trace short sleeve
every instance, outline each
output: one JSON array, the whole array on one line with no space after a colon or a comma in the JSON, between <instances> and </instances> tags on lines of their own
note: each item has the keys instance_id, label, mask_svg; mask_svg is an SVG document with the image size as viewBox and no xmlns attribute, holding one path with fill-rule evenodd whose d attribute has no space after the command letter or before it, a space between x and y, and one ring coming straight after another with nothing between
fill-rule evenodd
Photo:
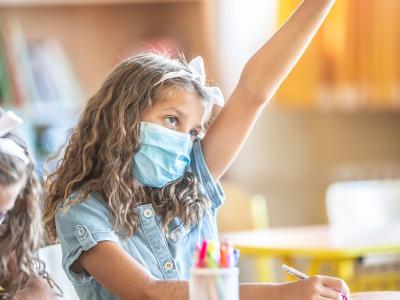
<instances>
[{"instance_id":1,"label":"short sleeve","mask_svg":"<svg viewBox=\"0 0 400 300\"><path fill-rule=\"evenodd\" d=\"M221 186L219 182L215 182L209 170L203 154L201 143L201 139L196 139L193 143L193 147L191 155L191 168L193 173L199 180L202 186L209 197L212 203L212 208L214 212L219 207L223 204L225 196Z\"/></svg>"},{"instance_id":2,"label":"short sleeve","mask_svg":"<svg viewBox=\"0 0 400 300\"><path fill-rule=\"evenodd\" d=\"M62 265L69 279L76 284L83 284L87 282L91 279L89 273L76 273L71 270L71 265L78 259L82 252L90 249L96 245L99 241L113 241L118 243L119 239L112 229L111 215L105 203L104 203L92 196L88 196L88 198L77 204L69 208L65 212L62 205L58 207L56 214L56 227L58 236L60 240L63 256ZM67 200L74 196L70 196Z\"/></svg>"}]
</instances>

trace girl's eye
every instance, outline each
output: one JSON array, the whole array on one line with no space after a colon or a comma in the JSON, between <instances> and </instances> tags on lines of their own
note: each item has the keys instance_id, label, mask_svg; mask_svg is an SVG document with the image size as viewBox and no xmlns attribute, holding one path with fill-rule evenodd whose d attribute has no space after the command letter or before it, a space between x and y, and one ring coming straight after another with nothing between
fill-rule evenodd
<instances>
[{"instance_id":1,"label":"girl's eye","mask_svg":"<svg viewBox=\"0 0 400 300\"><path fill-rule=\"evenodd\" d=\"M177 127L178 119L174 116L169 116L165 117L165 119L168 125L175 128Z\"/></svg>"}]
</instances>

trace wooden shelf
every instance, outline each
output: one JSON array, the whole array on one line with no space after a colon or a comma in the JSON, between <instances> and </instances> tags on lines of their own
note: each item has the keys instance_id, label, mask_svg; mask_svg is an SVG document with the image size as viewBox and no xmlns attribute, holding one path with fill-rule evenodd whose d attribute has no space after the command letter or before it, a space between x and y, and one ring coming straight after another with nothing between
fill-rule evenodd
<instances>
[{"instance_id":1,"label":"wooden shelf","mask_svg":"<svg viewBox=\"0 0 400 300\"><path fill-rule=\"evenodd\" d=\"M201 2L204 0L0 0L0 8L5 7L38 7L71 6L82 6L105 5L111 5L134 4L152 4L185 3L190 3Z\"/></svg>"},{"instance_id":2,"label":"wooden shelf","mask_svg":"<svg viewBox=\"0 0 400 300\"><path fill-rule=\"evenodd\" d=\"M176 46L189 58L199 55L204 57L208 75L215 79L215 31L214 0L24 0L0 0L0 20L4 17L11 17L19 22L27 39L32 40L55 39L59 41L67 54L88 97L97 91L108 72L123 58L137 53L136 51L151 42L165 39L176 42Z\"/></svg>"}]
</instances>

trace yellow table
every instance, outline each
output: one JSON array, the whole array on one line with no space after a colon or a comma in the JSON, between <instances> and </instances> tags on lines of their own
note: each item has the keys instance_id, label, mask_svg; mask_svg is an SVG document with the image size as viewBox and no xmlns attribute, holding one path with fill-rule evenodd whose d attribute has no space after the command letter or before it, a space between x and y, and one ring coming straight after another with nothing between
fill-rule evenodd
<instances>
[{"instance_id":1,"label":"yellow table","mask_svg":"<svg viewBox=\"0 0 400 300\"><path fill-rule=\"evenodd\" d=\"M241 252L244 255L267 258L281 258L285 264L293 265L294 258L306 258L310 259L310 264L306 272L311 275L318 273L321 263L327 261L334 262L337 267L335 275L347 281L354 277L354 263L356 259L371 254L385 254L400 253L400 238L393 238L393 234L385 234L384 231L378 241L368 240L360 241L354 240L346 242L341 241L339 242L330 229L328 225L314 225L312 226L288 227L251 231L235 232L224 234L222 238L228 238Z\"/></svg>"}]
</instances>

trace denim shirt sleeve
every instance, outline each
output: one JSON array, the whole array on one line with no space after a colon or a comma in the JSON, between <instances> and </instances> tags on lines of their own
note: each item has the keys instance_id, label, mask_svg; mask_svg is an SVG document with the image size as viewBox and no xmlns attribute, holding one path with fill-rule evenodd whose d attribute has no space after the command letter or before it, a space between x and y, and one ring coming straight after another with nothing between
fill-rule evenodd
<instances>
[{"instance_id":1,"label":"denim shirt sleeve","mask_svg":"<svg viewBox=\"0 0 400 300\"><path fill-rule=\"evenodd\" d=\"M219 182L214 181L209 170L203 154L201 143L201 139L196 139L193 143L193 147L191 155L191 168L193 173L197 177L201 184L205 192L211 201L211 211L215 214L217 209L223 204L225 196L221 186Z\"/></svg>"},{"instance_id":2,"label":"denim shirt sleeve","mask_svg":"<svg viewBox=\"0 0 400 300\"><path fill-rule=\"evenodd\" d=\"M92 196L88 196L85 200L71 207L64 213L62 206L59 206L56 213L56 227L58 236L60 240L63 256L62 265L69 279L76 284L83 284L88 282L91 278L88 273L77 273L71 270L71 265L78 259L82 252L90 249L96 245L99 241L113 241L118 243L119 239L112 229L111 217L110 213L105 204L102 203ZM67 200L74 196L70 196Z\"/></svg>"}]
</instances>

